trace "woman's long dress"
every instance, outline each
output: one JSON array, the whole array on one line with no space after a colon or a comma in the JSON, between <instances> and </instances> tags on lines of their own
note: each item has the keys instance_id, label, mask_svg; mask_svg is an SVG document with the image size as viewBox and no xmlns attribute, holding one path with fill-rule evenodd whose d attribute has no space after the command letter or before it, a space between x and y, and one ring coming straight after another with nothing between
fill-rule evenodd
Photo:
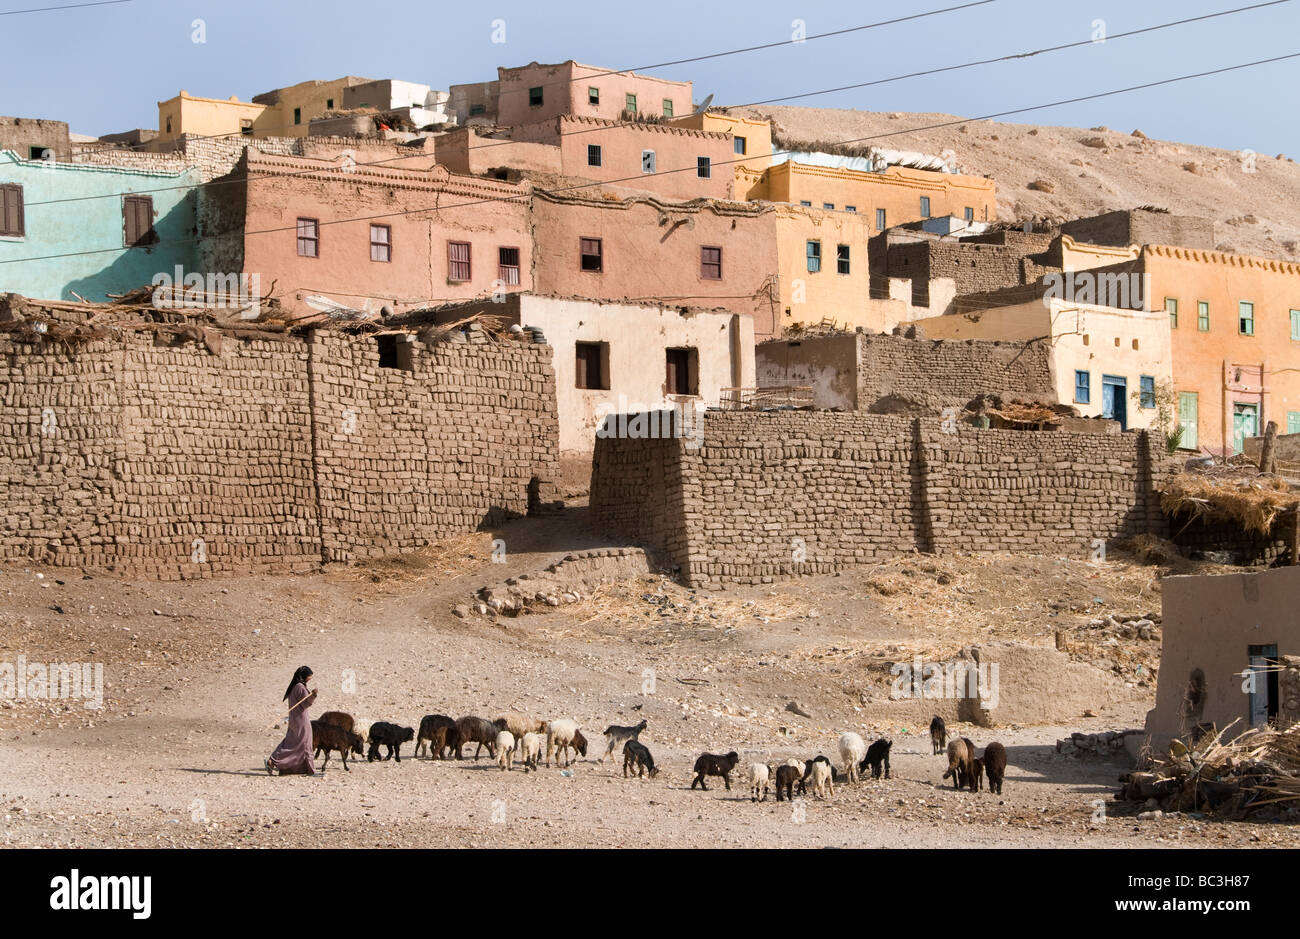
<instances>
[{"instance_id":1,"label":"woman's long dress","mask_svg":"<svg viewBox=\"0 0 1300 939\"><path fill-rule=\"evenodd\" d=\"M315 775L312 745L313 741L311 723L307 713L308 709L314 701L315 691L308 692L303 683L297 683L291 692L287 704L292 708L288 717L288 729L286 735L269 759L270 765L282 775L299 774ZM309 693L313 700L296 707Z\"/></svg>"}]
</instances>

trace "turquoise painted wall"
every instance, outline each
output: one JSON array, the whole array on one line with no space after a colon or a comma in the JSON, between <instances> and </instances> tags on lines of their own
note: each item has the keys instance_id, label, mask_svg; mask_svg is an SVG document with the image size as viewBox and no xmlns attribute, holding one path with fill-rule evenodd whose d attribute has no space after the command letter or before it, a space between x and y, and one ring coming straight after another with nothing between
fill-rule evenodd
<instances>
[{"instance_id":1,"label":"turquoise painted wall","mask_svg":"<svg viewBox=\"0 0 1300 939\"><path fill-rule=\"evenodd\" d=\"M74 300L73 291L90 301L103 301L109 293L120 293L151 283L156 273L166 272L172 277L178 264L187 272L197 271L196 216L198 172L165 173L95 165L23 160L14 151L0 150L0 183L17 183L23 187L25 226L24 238L0 238L0 292L15 292L32 298ZM155 212L154 227L160 241L149 247L124 247L122 193L150 194ZM109 197L39 205L48 200L105 195Z\"/></svg>"}]
</instances>

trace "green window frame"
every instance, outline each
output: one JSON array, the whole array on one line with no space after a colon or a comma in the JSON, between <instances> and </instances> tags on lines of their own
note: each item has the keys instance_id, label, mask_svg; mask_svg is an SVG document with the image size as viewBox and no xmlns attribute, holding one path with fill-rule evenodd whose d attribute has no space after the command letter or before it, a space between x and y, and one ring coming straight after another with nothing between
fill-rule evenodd
<instances>
[{"instance_id":1,"label":"green window frame","mask_svg":"<svg viewBox=\"0 0 1300 939\"><path fill-rule=\"evenodd\" d=\"M1300 411L1288 411L1287 413L1286 434L1295 434L1300 433Z\"/></svg>"},{"instance_id":2,"label":"green window frame","mask_svg":"<svg viewBox=\"0 0 1300 939\"><path fill-rule=\"evenodd\" d=\"M1166 297L1164 301L1165 311L1169 314L1170 320L1170 327L1175 330L1178 326L1178 302L1176 298L1170 298Z\"/></svg>"},{"instance_id":3,"label":"green window frame","mask_svg":"<svg viewBox=\"0 0 1300 939\"><path fill-rule=\"evenodd\" d=\"M851 273L851 250L849 245L840 243L837 247L837 272L843 275L847 275Z\"/></svg>"},{"instance_id":4,"label":"green window frame","mask_svg":"<svg viewBox=\"0 0 1300 939\"><path fill-rule=\"evenodd\" d=\"M674 117L674 105L672 99L665 98L662 102L663 117Z\"/></svg>"},{"instance_id":5,"label":"green window frame","mask_svg":"<svg viewBox=\"0 0 1300 939\"><path fill-rule=\"evenodd\" d=\"M819 272L821 268L821 241L811 240L806 241L807 267L808 272L813 273Z\"/></svg>"},{"instance_id":6,"label":"green window frame","mask_svg":"<svg viewBox=\"0 0 1300 939\"><path fill-rule=\"evenodd\" d=\"M1197 325L1198 331L1207 332L1210 330L1210 310L1208 301L1198 301L1197 306Z\"/></svg>"},{"instance_id":7,"label":"green window frame","mask_svg":"<svg viewBox=\"0 0 1300 939\"><path fill-rule=\"evenodd\" d=\"M1300 341L1300 310L1292 309L1288 312L1290 316L1291 336L1292 341Z\"/></svg>"},{"instance_id":8,"label":"green window frame","mask_svg":"<svg viewBox=\"0 0 1300 939\"><path fill-rule=\"evenodd\" d=\"M1239 334L1249 336L1254 336L1254 303L1250 301L1239 301Z\"/></svg>"},{"instance_id":9,"label":"green window frame","mask_svg":"<svg viewBox=\"0 0 1300 939\"><path fill-rule=\"evenodd\" d=\"M625 110L633 114L637 114L637 95L632 93L625 93Z\"/></svg>"},{"instance_id":10,"label":"green window frame","mask_svg":"<svg viewBox=\"0 0 1300 939\"><path fill-rule=\"evenodd\" d=\"M930 197L922 196L920 199L920 213L922 218L931 218L931 202Z\"/></svg>"},{"instance_id":11,"label":"green window frame","mask_svg":"<svg viewBox=\"0 0 1300 939\"><path fill-rule=\"evenodd\" d=\"M1140 376L1139 385L1140 390L1139 397L1139 406L1144 409L1154 409L1156 405L1155 380L1153 376Z\"/></svg>"}]
</instances>

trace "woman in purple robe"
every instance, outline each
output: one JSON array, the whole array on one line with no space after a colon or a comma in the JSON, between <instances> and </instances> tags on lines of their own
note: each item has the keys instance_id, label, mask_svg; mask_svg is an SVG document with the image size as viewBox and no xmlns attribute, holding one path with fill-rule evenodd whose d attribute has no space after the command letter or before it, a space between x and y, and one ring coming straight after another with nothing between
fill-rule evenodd
<instances>
[{"instance_id":1,"label":"woman in purple robe","mask_svg":"<svg viewBox=\"0 0 1300 939\"><path fill-rule=\"evenodd\" d=\"M315 775L313 752L313 739L311 722L307 712L317 695L316 690L308 691L307 684L314 674L308 666L301 666L295 672L283 700L287 702L290 709L288 715L288 729L284 739L265 763L268 775L277 769L281 775L299 774Z\"/></svg>"}]
</instances>

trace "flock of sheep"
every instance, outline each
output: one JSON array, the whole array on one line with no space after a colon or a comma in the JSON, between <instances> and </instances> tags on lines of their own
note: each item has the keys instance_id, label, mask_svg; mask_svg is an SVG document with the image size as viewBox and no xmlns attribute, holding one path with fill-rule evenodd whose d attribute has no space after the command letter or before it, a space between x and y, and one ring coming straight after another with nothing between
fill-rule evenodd
<instances>
[{"instance_id":1,"label":"flock of sheep","mask_svg":"<svg viewBox=\"0 0 1300 939\"><path fill-rule=\"evenodd\" d=\"M417 730L387 722L357 721L347 713L330 710L311 722L315 755L325 754L324 769L333 751L340 752L346 770L349 754L366 755L367 761L380 760L380 747L388 749L382 759L401 761L400 746L415 739L417 756L462 759L464 749L473 743L475 761L485 747L503 770L511 770L517 758L525 771L536 770L543 756L548 767L553 757L567 767L577 756L586 757L588 742L573 719L543 721L510 711L490 721L472 715L455 719L445 715L425 715ZM981 756L976 756L974 743L965 737L949 740L945 722L936 715L929 725L933 754L947 753L949 765L942 778L953 780L954 788L979 791L987 774L989 792L1001 794L1007 754L1000 742L989 743ZM791 758L774 768L763 762L751 763L749 779L752 801L765 801L770 786L775 788L777 802L792 799L796 790L805 794L810 785L815 796L824 799L834 794L834 770L828 757L821 755L803 762ZM841 735L838 746L844 780L851 783L870 770L873 779L889 778L891 741L883 737L869 746L859 734L849 731ZM654 777L659 773L651 753L638 737L647 726L644 720L633 726L610 725L604 732L606 747L601 762L622 747L624 776ZM707 790L707 777L721 777L727 790L731 790L730 777L740 759L735 751L723 755L704 753L696 759L691 787Z\"/></svg>"}]
</instances>

